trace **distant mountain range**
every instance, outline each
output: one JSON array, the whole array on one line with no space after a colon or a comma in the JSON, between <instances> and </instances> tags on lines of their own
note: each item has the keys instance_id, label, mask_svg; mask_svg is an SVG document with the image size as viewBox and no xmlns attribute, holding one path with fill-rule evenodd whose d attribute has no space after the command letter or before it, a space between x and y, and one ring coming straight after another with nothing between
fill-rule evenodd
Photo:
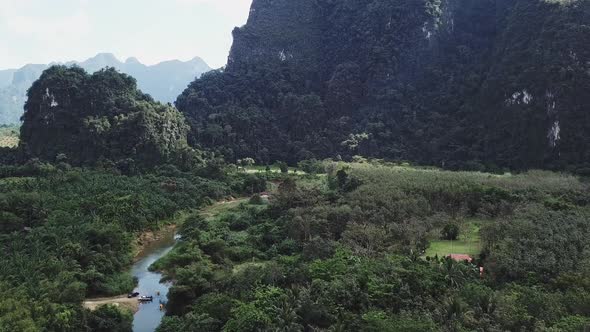
<instances>
[{"instance_id":1,"label":"distant mountain range","mask_svg":"<svg viewBox=\"0 0 590 332\"><path fill-rule=\"evenodd\" d=\"M92 73L106 67L112 67L137 79L139 88L144 92L150 94L154 99L166 103L175 101L177 97L193 79L212 69L202 59L197 57L187 62L176 60L166 61L152 66L144 65L135 58L129 58L123 63L112 54L108 53L102 53L82 62L70 61L64 65L77 65ZM18 124L22 115L27 91L34 81L38 79L44 70L58 62L49 64L30 64L18 69L0 70L0 124Z\"/></svg>"}]
</instances>

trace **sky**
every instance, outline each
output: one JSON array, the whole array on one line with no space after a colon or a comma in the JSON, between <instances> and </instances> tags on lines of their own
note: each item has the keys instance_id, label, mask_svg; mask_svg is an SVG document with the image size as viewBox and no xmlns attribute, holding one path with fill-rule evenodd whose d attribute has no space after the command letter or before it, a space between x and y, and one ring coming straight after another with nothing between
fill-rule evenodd
<instances>
[{"instance_id":1,"label":"sky","mask_svg":"<svg viewBox=\"0 0 590 332\"><path fill-rule=\"evenodd\" d=\"M177 59L186 61L198 56L205 60L211 67L216 68L225 65L232 41L232 29L246 23L252 0L0 0L0 69L17 68L30 63L46 64L51 62L82 61L99 53L112 53L123 61L129 57L135 57L143 63L151 65L166 60Z\"/></svg>"}]
</instances>

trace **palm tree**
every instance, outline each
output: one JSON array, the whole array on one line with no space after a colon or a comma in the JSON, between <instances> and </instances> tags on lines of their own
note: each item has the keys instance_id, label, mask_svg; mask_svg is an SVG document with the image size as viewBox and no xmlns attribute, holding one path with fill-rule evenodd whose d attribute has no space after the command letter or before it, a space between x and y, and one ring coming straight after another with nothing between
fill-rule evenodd
<instances>
[{"instance_id":1,"label":"palm tree","mask_svg":"<svg viewBox=\"0 0 590 332\"><path fill-rule=\"evenodd\" d=\"M453 297L445 301L445 316L444 318L447 326L450 331L458 331L462 321L465 307L463 303L458 297L454 296Z\"/></svg>"},{"instance_id":2,"label":"palm tree","mask_svg":"<svg viewBox=\"0 0 590 332\"><path fill-rule=\"evenodd\" d=\"M447 257L442 260L440 266L441 271L445 274L445 279L451 287L456 288L460 287L464 283L467 278L467 267L465 264L457 262L451 258Z\"/></svg>"},{"instance_id":3,"label":"palm tree","mask_svg":"<svg viewBox=\"0 0 590 332\"><path fill-rule=\"evenodd\" d=\"M291 290L289 290L286 295L282 297L277 305L273 306L273 310L277 315L276 319L277 325L274 331L291 332L296 332L303 331L303 326L299 323L301 319L297 313L301 306L299 301L295 293Z\"/></svg>"}]
</instances>

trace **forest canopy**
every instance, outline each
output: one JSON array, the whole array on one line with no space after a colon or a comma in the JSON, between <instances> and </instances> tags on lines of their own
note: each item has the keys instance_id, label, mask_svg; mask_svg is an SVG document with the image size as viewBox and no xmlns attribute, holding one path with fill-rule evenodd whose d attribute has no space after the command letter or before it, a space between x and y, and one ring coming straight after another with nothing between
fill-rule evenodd
<instances>
[{"instance_id":1,"label":"forest canopy","mask_svg":"<svg viewBox=\"0 0 590 332\"><path fill-rule=\"evenodd\" d=\"M589 245L586 239L590 234L588 223L590 198L587 184L573 176L538 171L517 175L495 175L473 172L449 172L375 163L352 164L327 162L321 175L267 175L280 184L267 203L259 204L248 199L215 215L203 214L191 217L180 228L181 240L171 253L155 264L174 284L169 293L168 314L158 331L316 331L580 331L590 326ZM445 234L448 225L457 225L455 238L448 239ZM473 260L451 259L450 254L461 254Z\"/></svg>"},{"instance_id":2,"label":"forest canopy","mask_svg":"<svg viewBox=\"0 0 590 332\"><path fill-rule=\"evenodd\" d=\"M17 149L14 128L0 128L0 188L0 331L131 332L134 316L116 305L88 306L88 300L111 296L136 303L141 277L129 268L160 229L174 229L169 246L148 269L170 285L149 304L163 316L158 332L195 331L348 331L377 332L542 331L555 332L584 331L590 329L590 181L590 122L590 29L590 0L254 0L247 25L234 30L234 44L226 67L206 74L192 82L173 105L158 103L137 88L136 80L109 67L90 75L79 67L51 66L29 90Z\"/></svg>"}]
</instances>

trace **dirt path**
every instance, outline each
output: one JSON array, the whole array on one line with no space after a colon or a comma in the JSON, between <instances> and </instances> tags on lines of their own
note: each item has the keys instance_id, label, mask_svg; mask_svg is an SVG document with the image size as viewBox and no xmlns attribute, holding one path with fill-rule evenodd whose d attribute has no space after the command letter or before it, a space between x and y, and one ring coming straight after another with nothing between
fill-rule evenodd
<instances>
[{"instance_id":1,"label":"dirt path","mask_svg":"<svg viewBox=\"0 0 590 332\"><path fill-rule=\"evenodd\" d=\"M232 199L217 202L212 205L205 208L200 211L200 215L206 218L211 218L223 212L239 206L239 204L248 202L249 197L240 197L238 198L230 198Z\"/></svg>"},{"instance_id":2,"label":"dirt path","mask_svg":"<svg viewBox=\"0 0 590 332\"><path fill-rule=\"evenodd\" d=\"M97 309L99 306L107 304L112 304L116 306L125 308L130 309L133 313L137 312L139 308L139 304L137 298L127 298L127 296L120 296L118 297L104 298L88 299L83 302L83 306L88 309L93 311Z\"/></svg>"}]
</instances>

